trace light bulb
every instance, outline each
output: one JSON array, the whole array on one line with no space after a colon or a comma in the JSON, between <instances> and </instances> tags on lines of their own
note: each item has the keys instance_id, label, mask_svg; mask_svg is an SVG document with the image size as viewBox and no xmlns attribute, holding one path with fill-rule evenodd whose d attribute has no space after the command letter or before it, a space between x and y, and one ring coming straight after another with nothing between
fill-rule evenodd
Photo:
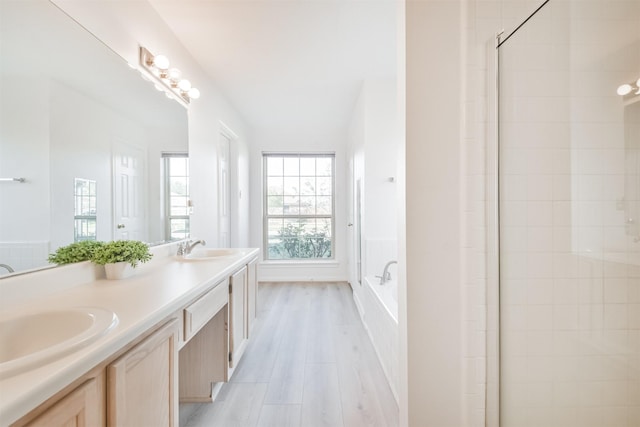
<instances>
[{"instance_id":1,"label":"light bulb","mask_svg":"<svg viewBox=\"0 0 640 427\"><path fill-rule=\"evenodd\" d=\"M632 86L629 84L624 84L620 86L619 86L617 90L617 94L621 96L622 96L626 95L630 93L632 89Z\"/></svg>"},{"instance_id":2,"label":"light bulb","mask_svg":"<svg viewBox=\"0 0 640 427\"><path fill-rule=\"evenodd\" d=\"M162 70L167 70L169 67L170 63L168 58L164 55L156 55L153 60L153 65L159 69Z\"/></svg>"},{"instance_id":3,"label":"light bulb","mask_svg":"<svg viewBox=\"0 0 640 427\"><path fill-rule=\"evenodd\" d=\"M178 87L181 91L186 92L188 92L191 88L191 84L188 79L183 79L178 83Z\"/></svg>"},{"instance_id":4,"label":"light bulb","mask_svg":"<svg viewBox=\"0 0 640 427\"><path fill-rule=\"evenodd\" d=\"M200 91L196 88L191 88L188 92L188 94L189 98L194 99L198 99L200 96Z\"/></svg>"},{"instance_id":5,"label":"light bulb","mask_svg":"<svg viewBox=\"0 0 640 427\"><path fill-rule=\"evenodd\" d=\"M168 71L168 75L171 80L175 81L179 80L181 75L181 71L180 70L176 68L173 68Z\"/></svg>"}]
</instances>

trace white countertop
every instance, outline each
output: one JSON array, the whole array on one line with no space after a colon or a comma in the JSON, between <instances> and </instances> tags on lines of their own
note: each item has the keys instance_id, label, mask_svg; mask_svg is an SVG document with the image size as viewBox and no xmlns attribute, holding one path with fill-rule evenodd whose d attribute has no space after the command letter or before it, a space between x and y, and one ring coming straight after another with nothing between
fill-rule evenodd
<instances>
[{"instance_id":1,"label":"white countertop","mask_svg":"<svg viewBox=\"0 0 640 427\"><path fill-rule=\"evenodd\" d=\"M152 266L144 266L132 277L120 280L98 280L28 301L2 311L3 316L41 310L77 307L98 307L113 311L118 316L119 322L111 331L93 343L69 355L23 373L0 380L0 426L6 426L17 420L160 322L166 319L208 289L257 256L260 249L240 249L238 255L211 260L196 260L180 261L173 257L166 257L161 260L156 260Z\"/></svg>"}]
</instances>

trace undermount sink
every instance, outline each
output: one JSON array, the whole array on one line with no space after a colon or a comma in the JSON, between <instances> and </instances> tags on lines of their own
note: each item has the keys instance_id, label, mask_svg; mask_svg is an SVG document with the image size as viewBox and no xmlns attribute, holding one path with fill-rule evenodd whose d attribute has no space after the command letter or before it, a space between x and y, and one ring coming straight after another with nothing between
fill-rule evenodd
<instances>
[{"instance_id":1,"label":"undermount sink","mask_svg":"<svg viewBox=\"0 0 640 427\"><path fill-rule=\"evenodd\" d=\"M118 319L115 313L99 308L92 308L81 307L56 310L50 310L4 318L0 319L0 378L16 374L66 355L88 345L96 340L117 325Z\"/></svg>"},{"instance_id":2,"label":"undermount sink","mask_svg":"<svg viewBox=\"0 0 640 427\"><path fill-rule=\"evenodd\" d=\"M210 260L230 257L244 254L246 250L234 248L195 248L191 253L183 257L184 260Z\"/></svg>"}]
</instances>

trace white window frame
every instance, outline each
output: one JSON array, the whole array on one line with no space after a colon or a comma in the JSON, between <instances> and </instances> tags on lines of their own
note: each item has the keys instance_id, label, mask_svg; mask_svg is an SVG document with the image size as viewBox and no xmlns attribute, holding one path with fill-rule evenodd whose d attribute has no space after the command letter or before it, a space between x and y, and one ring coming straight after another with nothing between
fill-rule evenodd
<instances>
[{"instance_id":1,"label":"white window frame","mask_svg":"<svg viewBox=\"0 0 640 427\"><path fill-rule=\"evenodd\" d=\"M263 252L265 261L276 262L301 262L320 263L335 260L336 258L335 250L336 246L335 221L336 199L335 191L336 179L336 156L334 152L262 152L263 164ZM269 214L268 209L268 174L267 161L269 157L280 157L315 158L322 157L331 159L331 213L322 215L305 215L299 214L295 215L287 214L277 215ZM268 222L272 218L331 219L331 256L324 258L269 258L269 247Z\"/></svg>"},{"instance_id":2,"label":"white window frame","mask_svg":"<svg viewBox=\"0 0 640 427\"><path fill-rule=\"evenodd\" d=\"M163 205L165 220L164 219L165 239L168 241L172 240L171 233L171 219L185 219L189 228L189 232L186 237L190 237L190 228L191 226L189 214L183 215L171 215L171 205L170 182L171 179L169 161L172 158L184 158L188 159L188 153L184 152L161 152L162 163L163 183ZM190 204L190 186L189 184L187 197L189 206ZM187 181L190 177L190 170L187 174Z\"/></svg>"},{"instance_id":3,"label":"white window frame","mask_svg":"<svg viewBox=\"0 0 640 427\"><path fill-rule=\"evenodd\" d=\"M97 240L97 182L93 180L81 178L74 178L74 242L89 240L93 241ZM79 207L84 205L86 200L89 200L90 206L94 207L92 214L83 213ZM87 193L78 194L78 184L82 183L89 186L94 190ZM91 236L86 235L82 230L90 223L92 223L96 230L95 234Z\"/></svg>"}]
</instances>

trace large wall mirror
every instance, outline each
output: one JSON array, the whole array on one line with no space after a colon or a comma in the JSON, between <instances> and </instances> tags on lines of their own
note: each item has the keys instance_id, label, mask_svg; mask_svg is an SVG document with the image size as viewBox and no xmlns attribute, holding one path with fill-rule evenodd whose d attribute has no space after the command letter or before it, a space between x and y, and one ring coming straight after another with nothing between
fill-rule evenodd
<instances>
[{"instance_id":1,"label":"large wall mirror","mask_svg":"<svg viewBox=\"0 0 640 427\"><path fill-rule=\"evenodd\" d=\"M77 240L92 238L103 240L134 238L152 243L167 240L163 166L163 153L186 153L188 146L186 109L175 101L168 99L120 57L49 1L19 1L3 0L0 4L0 161L0 264L7 265L16 272L46 266L47 255L59 247ZM7 273L5 266L0 275Z\"/></svg>"}]
</instances>

